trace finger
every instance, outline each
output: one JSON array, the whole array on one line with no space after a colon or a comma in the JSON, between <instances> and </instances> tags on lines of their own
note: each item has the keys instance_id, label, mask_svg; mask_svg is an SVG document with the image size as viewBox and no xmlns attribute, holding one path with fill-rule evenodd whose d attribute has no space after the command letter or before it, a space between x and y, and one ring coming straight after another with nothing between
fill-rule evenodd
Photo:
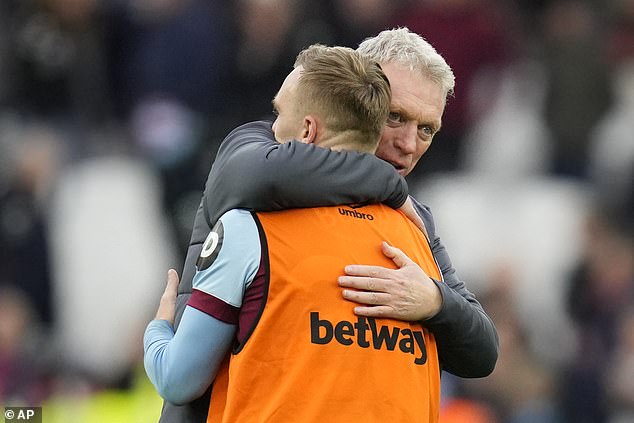
<instances>
[{"instance_id":1,"label":"finger","mask_svg":"<svg viewBox=\"0 0 634 423\"><path fill-rule=\"evenodd\" d=\"M387 303L391 297L389 294L377 292L370 292L360 291L345 289L342 294L345 299L361 304L372 305L383 305Z\"/></svg>"},{"instance_id":2,"label":"finger","mask_svg":"<svg viewBox=\"0 0 634 423\"><path fill-rule=\"evenodd\" d=\"M384 280L374 278L354 276L341 276L337 279L340 286L348 288L354 288L360 290L386 292L386 285Z\"/></svg>"},{"instance_id":3,"label":"finger","mask_svg":"<svg viewBox=\"0 0 634 423\"><path fill-rule=\"evenodd\" d=\"M354 307L353 312L358 316L368 317L389 318L398 318L392 307L383 305L380 306L362 306Z\"/></svg>"},{"instance_id":4,"label":"finger","mask_svg":"<svg viewBox=\"0 0 634 423\"><path fill-rule=\"evenodd\" d=\"M177 297L179 280L178 273L173 269L169 269L167 275L167 283L163 294L161 300L164 301L175 302Z\"/></svg>"},{"instance_id":5,"label":"finger","mask_svg":"<svg viewBox=\"0 0 634 423\"><path fill-rule=\"evenodd\" d=\"M177 271L173 269L171 269L167 271L167 284L170 285L177 286L180 282Z\"/></svg>"},{"instance_id":6,"label":"finger","mask_svg":"<svg viewBox=\"0 0 634 423\"><path fill-rule=\"evenodd\" d=\"M349 276L356 276L376 278L385 279L388 273L391 269L379 266L363 265L349 265L344 267L344 272Z\"/></svg>"},{"instance_id":7,"label":"finger","mask_svg":"<svg viewBox=\"0 0 634 423\"><path fill-rule=\"evenodd\" d=\"M384 241L382 244L382 251L385 256L393 260L394 263L400 268L401 268L414 262L404 253L398 248L392 246Z\"/></svg>"}]
</instances>

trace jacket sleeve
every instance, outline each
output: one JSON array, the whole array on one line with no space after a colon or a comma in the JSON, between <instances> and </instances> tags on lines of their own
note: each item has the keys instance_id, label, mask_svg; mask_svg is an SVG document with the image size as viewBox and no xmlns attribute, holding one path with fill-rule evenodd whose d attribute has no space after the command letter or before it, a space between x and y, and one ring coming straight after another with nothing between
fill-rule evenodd
<instances>
[{"instance_id":1,"label":"jacket sleeve","mask_svg":"<svg viewBox=\"0 0 634 423\"><path fill-rule=\"evenodd\" d=\"M407 198L408 190L406 182L390 164L370 154L346 151L338 152L295 141L280 144L275 141L270 122L259 121L242 125L230 133L222 143L210 172L205 189L203 205L208 225L212 225L220 215L233 208L246 208L259 211L268 211L302 207L311 207L344 204L384 203L394 208L400 207Z\"/></svg>"},{"instance_id":2,"label":"jacket sleeve","mask_svg":"<svg viewBox=\"0 0 634 423\"><path fill-rule=\"evenodd\" d=\"M459 279L446 250L440 239L435 232L435 226L432 214L430 209L413 200L415 207L422 218L427 228L433 253L442 273L443 281L435 281L441 292L443 299L443 303L440 313L422 323L434 333L443 370L460 377L470 378L485 377L493 371L498 357L499 341L497 332L492 321L474 295L467 288L464 282Z\"/></svg>"}]
</instances>

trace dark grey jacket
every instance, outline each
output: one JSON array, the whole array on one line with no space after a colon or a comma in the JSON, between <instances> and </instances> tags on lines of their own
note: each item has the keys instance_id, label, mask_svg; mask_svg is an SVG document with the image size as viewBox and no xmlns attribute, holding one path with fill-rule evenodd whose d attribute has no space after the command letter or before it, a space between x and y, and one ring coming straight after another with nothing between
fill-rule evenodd
<instances>
[{"instance_id":1,"label":"dark grey jacket","mask_svg":"<svg viewBox=\"0 0 634 423\"><path fill-rule=\"evenodd\" d=\"M278 144L274 139L270 122L259 121L242 125L230 133L223 142L211 169L196 217L179 288L176 321L177 325L191 293L195 264L205 239L217 219L225 212L234 208L245 208L260 211L267 211L303 207L382 202L394 208L400 207L407 197L407 184L391 165L369 154L350 152L336 152L297 142ZM415 207L426 225L433 253L442 271L444 283L437 283L443 296L443 306L438 315L422 323L435 334L443 370L461 377L484 377L494 369L498 353L498 337L493 324L476 299L459 278L444 247L435 232L435 226L430 209L414 200ZM181 423L201 423L206 420L210 390L202 398L180 407L165 402L160 422Z\"/></svg>"}]
</instances>

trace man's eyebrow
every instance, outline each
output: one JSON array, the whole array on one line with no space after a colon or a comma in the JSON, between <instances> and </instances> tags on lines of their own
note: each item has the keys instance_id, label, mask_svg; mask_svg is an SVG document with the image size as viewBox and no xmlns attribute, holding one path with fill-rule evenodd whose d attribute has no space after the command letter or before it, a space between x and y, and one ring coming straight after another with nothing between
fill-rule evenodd
<instances>
[{"instance_id":1,"label":"man's eyebrow","mask_svg":"<svg viewBox=\"0 0 634 423\"><path fill-rule=\"evenodd\" d=\"M407 111L407 110L399 108L399 112L403 118L409 121L414 121L418 122L418 119L412 114Z\"/></svg>"},{"instance_id":2,"label":"man's eyebrow","mask_svg":"<svg viewBox=\"0 0 634 423\"><path fill-rule=\"evenodd\" d=\"M428 125L432 127L435 133L439 132L441 128L442 124L441 122L436 122L432 120L428 120L426 119L420 120L414 116L406 110L398 106L390 109L391 112L396 112L400 113L405 120L417 122L417 125L422 125L420 124Z\"/></svg>"},{"instance_id":3,"label":"man's eyebrow","mask_svg":"<svg viewBox=\"0 0 634 423\"><path fill-rule=\"evenodd\" d=\"M414 121L418 122L418 120L413 114L409 112L404 108L398 105L397 105L393 107L390 107L390 112L393 113L399 113L403 119L407 120L408 121Z\"/></svg>"}]
</instances>

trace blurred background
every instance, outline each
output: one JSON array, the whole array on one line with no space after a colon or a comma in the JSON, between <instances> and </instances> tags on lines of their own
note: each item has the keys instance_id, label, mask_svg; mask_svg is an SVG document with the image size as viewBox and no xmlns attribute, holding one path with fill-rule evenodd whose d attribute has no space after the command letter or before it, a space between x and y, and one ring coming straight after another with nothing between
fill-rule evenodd
<instances>
[{"instance_id":1,"label":"blurred background","mask_svg":"<svg viewBox=\"0 0 634 423\"><path fill-rule=\"evenodd\" d=\"M444 114L443 129L408 180L412 194L433 209L438 231L462 279L476 293L497 326L502 345L496 371L486 379L462 380L443 373L442 423L626 423L634 420L634 0L121 0L1 0L0 5L0 406L43 405L45 422L155 422L162 404L142 369L142 332L155 311L169 266L181 268L195 210L218 145L229 130L246 121L272 118L270 102L301 49L315 42L352 47L383 29L404 25L428 39L456 72L457 86Z\"/></svg>"}]
</instances>

